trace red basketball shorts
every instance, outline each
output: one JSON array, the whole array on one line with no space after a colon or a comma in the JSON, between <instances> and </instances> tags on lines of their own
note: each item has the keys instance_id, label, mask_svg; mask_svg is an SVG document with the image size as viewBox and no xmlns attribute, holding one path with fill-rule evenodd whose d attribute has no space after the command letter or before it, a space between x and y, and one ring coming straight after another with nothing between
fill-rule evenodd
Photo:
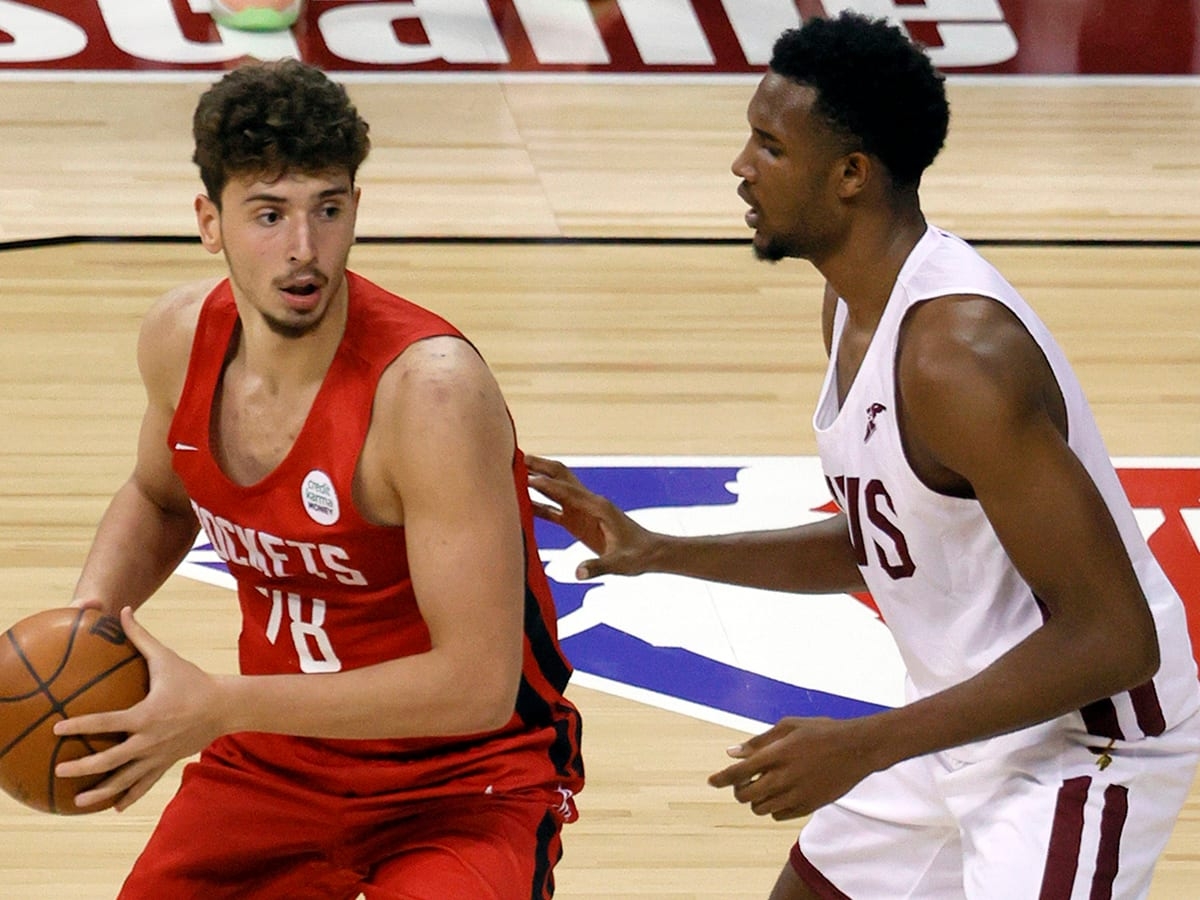
<instances>
[{"instance_id":1,"label":"red basketball shorts","mask_svg":"<svg viewBox=\"0 0 1200 900\"><path fill-rule=\"evenodd\" d=\"M340 797L318 792L296 782L244 771L203 758L186 766L180 786L122 888L120 900L352 900L361 893L369 900L528 900L553 894L553 865L560 859L561 797L535 792L525 795L478 794L401 801L399 797Z\"/></svg>"}]
</instances>

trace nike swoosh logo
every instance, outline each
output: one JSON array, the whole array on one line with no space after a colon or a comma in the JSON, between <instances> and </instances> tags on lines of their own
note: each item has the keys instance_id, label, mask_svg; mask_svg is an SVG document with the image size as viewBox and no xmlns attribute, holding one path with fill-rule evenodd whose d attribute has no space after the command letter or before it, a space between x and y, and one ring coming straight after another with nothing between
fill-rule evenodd
<instances>
[{"instance_id":1,"label":"nike swoosh logo","mask_svg":"<svg viewBox=\"0 0 1200 900\"><path fill-rule=\"evenodd\" d=\"M180 451L197 451L200 449L197 447L189 444L176 442L174 445L174 449Z\"/></svg>"}]
</instances>

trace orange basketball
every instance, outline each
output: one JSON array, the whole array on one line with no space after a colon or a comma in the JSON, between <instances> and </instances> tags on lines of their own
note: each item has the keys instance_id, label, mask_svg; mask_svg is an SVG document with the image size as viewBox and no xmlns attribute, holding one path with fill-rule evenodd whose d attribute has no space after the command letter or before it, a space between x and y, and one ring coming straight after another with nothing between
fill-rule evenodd
<instances>
[{"instance_id":1,"label":"orange basketball","mask_svg":"<svg viewBox=\"0 0 1200 900\"><path fill-rule=\"evenodd\" d=\"M74 795L102 781L106 775L67 779L54 776L56 764L94 753L120 742L124 735L55 736L52 729L56 721L73 716L124 709L140 701L149 689L147 662L128 639L116 618L88 609L63 608L39 612L16 623L0 637L0 788L22 803L37 810L67 815L93 812L110 807L111 803L81 809L75 805Z\"/></svg>"}]
</instances>

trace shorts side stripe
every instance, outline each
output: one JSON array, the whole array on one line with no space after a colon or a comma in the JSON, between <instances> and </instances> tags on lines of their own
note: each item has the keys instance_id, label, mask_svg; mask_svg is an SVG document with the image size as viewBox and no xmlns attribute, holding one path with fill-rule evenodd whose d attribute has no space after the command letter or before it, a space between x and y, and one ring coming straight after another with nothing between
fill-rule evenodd
<instances>
[{"instance_id":1,"label":"shorts side stripe","mask_svg":"<svg viewBox=\"0 0 1200 900\"><path fill-rule=\"evenodd\" d=\"M800 848L799 843L795 842L792 847L789 858L790 865L803 882L822 900L851 900L848 895L844 894L823 875L804 855Z\"/></svg>"},{"instance_id":2,"label":"shorts side stripe","mask_svg":"<svg viewBox=\"0 0 1200 900\"><path fill-rule=\"evenodd\" d=\"M1089 900L1111 900L1113 893L1113 885L1119 870L1119 856L1121 836L1128 812L1128 788L1122 785L1108 785L1104 795L1104 805L1100 828L1100 837L1095 870Z\"/></svg>"},{"instance_id":3,"label":"shorts side stripe","mask_svg":"<svg viewBox=\"0 0 1200 900\"><path fill-rule=\"evenodd\" d=\"M1066 780L1059 789L1043 876L1039 900L1064 900L1070 896L1077 872L1084 821L1084 806L1092 779L1086 775Z\"/></svg>"}]
</instances>

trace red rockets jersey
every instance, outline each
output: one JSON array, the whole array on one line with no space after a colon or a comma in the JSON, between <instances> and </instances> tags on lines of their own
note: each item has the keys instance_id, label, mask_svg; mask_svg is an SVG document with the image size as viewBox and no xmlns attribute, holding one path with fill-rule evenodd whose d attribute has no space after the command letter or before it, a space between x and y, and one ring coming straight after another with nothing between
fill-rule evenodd
<instances>
[{"instance_id":1,"label":"red rockets jersey","mask_svg":"<svg viewBox=\"0 0 1200 900\"><path fill-rule=\"evenodd\" d=\"M242 615L239 667L246 675L337 672L427 651L431 644L409 578L404 528L374 525L360 516L352 499L352 480L370 420L376 386L384 369L410 344L428 336L461 334L446 321L348 271L348 313L345 334L294 445L279 466L256 484L242 487L225 476L211 450L212 405L239 319L228 279L220 283L205 300L196 328L186 379L168 437L175 470L184 483L197 516L214 549L236 579ZM578 711L561 695L572 672L557 643L555 607L534 540L523 453L514 454L513 477L524 529L527 561L524 666L515 715L500 732L469 737L392 740L323 740L272 735L234 735L217 742L224 751L285 766L302 759L310 778L332 778L334 771L354 780L354 790L364 790L379 777L378 790L406 790L398 775L432 789L444 774L447 789L470 790L460 771L468 764L488 789L546 786L576 791L582 786ZM345 765L352 760L372 762L371 774ZM406 763L390 773L377 770L389 760ZM479 761L493 759L497 772Z\"/></svg>"}]
</instances>

